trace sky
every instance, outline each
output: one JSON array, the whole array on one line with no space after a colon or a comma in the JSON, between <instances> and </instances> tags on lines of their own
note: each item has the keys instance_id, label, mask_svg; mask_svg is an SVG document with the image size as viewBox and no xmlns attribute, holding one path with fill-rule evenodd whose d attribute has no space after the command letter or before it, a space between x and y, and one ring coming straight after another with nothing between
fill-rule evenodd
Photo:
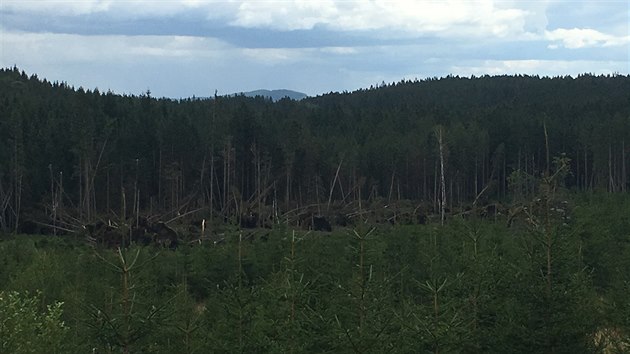
<instances>
[{"instance_id":1,"label":"sky","mask_svg":"<svg viewBox=\"0 0 630 354\"><path fill-rule=\"evenodd\" d=\"M355 90L385 83L450 75L468 76L522 74L546 76L592 74L630 74L630 0L567 1L563 0L447 0L435 1L413 0L235 0L227 1L191 0L0 0L0 67L17 67L40 78L67 83L73 86L125 94L142 94L149 89L154 97L186 98L212 96L216 90L219 95L262 89L291 89L311 95Z\"/></svg>"}]
</instances>

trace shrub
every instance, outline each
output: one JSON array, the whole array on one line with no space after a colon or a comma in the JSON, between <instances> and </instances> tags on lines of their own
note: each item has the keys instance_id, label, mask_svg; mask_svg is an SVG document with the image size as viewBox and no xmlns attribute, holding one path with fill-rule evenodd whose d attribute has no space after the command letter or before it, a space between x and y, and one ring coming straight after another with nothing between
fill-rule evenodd
<instances>
[{"instance_id":1,"label":"shrub","mask_svg":"<svg viewBox=\"0 0 630 354\"><path fill-rule=\"evenodd\" d=\"M40 292L31 297L27 292L22 294L18 292L0 292L0 352L5 353L64 353L63 345L68 328L61 319L63 302L58 302L47 306L45 311L41 312L39 306L40 302Z\"/></svg>"}]
</instances>

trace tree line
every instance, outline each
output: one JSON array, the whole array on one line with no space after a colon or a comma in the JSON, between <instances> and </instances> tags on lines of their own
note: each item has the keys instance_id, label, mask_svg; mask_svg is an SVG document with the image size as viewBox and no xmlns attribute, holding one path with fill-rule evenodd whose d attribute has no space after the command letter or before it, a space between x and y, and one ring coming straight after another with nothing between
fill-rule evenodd
<instances>
[{"instance_id":1,"label":"tree line","mask_svg":"<svg viewBox=\"0 0 630 354\"><path fill-rule=\"evenodd\" d=\"M63 82L50 82L14 68L0 70L0 230L5 232L47 229L61 232L103 218L124 220L142 215L158 215L167 219L202 210L212 218L228 220L252 213L269 218L308 207L321 216L340 206L359 210L373 201L396 202L411 200L431 214L462 209L471 205L535 196L537 185L533 180L548 171L555 155L567 157L571 172L564 181L569 188L582 191L624 192L628 186L627 162L630 137L630 77L626 75L556 77L520 76L448 77L390 83L353 92L331 93L298 101L286 99L275 102L265 98L231 97L193 98L177 100L153 97L149 91L139 95L121 95L96 89L74 88Z\"/></svg>"}]
</instances>

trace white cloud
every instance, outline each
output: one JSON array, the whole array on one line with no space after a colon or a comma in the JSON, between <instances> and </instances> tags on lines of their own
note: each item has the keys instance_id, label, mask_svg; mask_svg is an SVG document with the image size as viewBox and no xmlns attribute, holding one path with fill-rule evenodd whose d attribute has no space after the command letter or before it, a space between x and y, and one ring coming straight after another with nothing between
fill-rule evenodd
<instances>
[{"instance_id":1,"label":"white cloud","mask_svg":"<svg viewBox=\"0 0 630 354\"><path fill-rule=\"evenodd\" d=\"M237 61L241 65L262 65L266 66L283 65L309 60L318 51L338 54L349 53L353 49L335 48L240 48L214 38L190 36L122 35L92 35L88 36L75 34L41 33L6 31L0 27L0 68L16 65L36 68L42 66L88 64L136 63L160 61L207 61L215 65L225 65L234 66Z\"/></svg>"},{"instance_id":2,"label":"white cloud","mask_svg":"<svg viewBox=\"0 0 630 354\"><path fill-rule=\"evenodd\" d=\"M463 36L468 37L483 36L502 37L523 35L531 30L532 25L537 28L546 21L540 19L544 12L546 1L524 2L493 0L401 0L397 1L385 0L237 0L226 1L206 0L65 0L1 0L0 10L22 13L36 13L46 16L77 16L91 14L106 14L113 17L123 18L171 17L184 13L203 14L210 20L220 19L233 26L249 28L264 28L284 31L312 29L318 27L339 31L391 31L395 36L422 35Z\"/></svg>"},{"instance_id":3,"label":"white cloud","mask_svg":"<svg viewBox=\"0 0 630 354\"><path fill-rule=\"evenodd\" d=\"M49 15L82 15L107 11L112 3L112 0L48 0L44 1L40 0L3 0L0 4L0 10L5 11L26 12L45 13Z\"/></svg>"},{"instance_id":4,"label":"white cloud","mask_svg":"<svg viewBox=\"0 0 630 354\"><path fill-rule=\"evenodd\" d=\"M561 28L551 31L545 31L545 38L555 42L548 47L551 49L555 49L561 44L562 46L570 49L574 49L590 47L604 47L626 45L630 43L630 35L626 36L616 36L603 33L593 29L582 29L578 28L568 29Z\"/></svg>"},{"instance_id":5,"label":"white cloud","mask_svg":"<svg viewBox=\"0 0 630 354\"><path fill-rule=\"evenodd\" d=\"M450 68L452 74L466 76L474 75L478 76L485 75L507 75L522 74L548 76L576 75L584 73L601 74L628 73L628 64L624 61L602 61L580 60L487 60L466 65L455 65Z\"/></svg>"},{"instance_id":6,"label":"white cloud","mask_svg":"<svg viewBox=\"0 0 630 354\"><path fill-rule=\"evenodd\" d=\"M342 55L349 55L356 54L360 51L358 47L341 47L337 46L335 47L324 47L320 48L320 51L327 54Z\"/></svg>"},{"instance_id":7,"label":"white cloud","mask_svg":"<svg viewBox=\"0 0 630 354\"><path fill-rule=\"evenodd\" d=\"M241 2L235 14L235 18L230 24L237 26L254 28L255 27L264 27L285 30L312 29L315 25L327 23L329 20L338 16L338 10L335 4L332 0L311 1L305 0L277 1L246 1Z\"/></svg>"},{"instance_id":8,"label":"white cloud","mask_svg":"<svg viewBox=\"0 0 630 354\"><path fill-rule=\"evenodd\" d=\"M95 14L106 14L120 18L170 17L190 11L200 11L210 15L216 13L226 13L226 9L230 9L228 13L236 11L237 4L230 1L186 0L1 0L0 5L0 10L21 13L34 13L49 16L77 16Z\"/></svg>"},{"instance_id":9,"label":"white cloud","mask_svg":"<svg viewBox=\"0 0 630 354\"><path fill-rule=\"evenodd\" d=\"M305 54L306 50L302 49L274 48L244 48L239 51L244 57L250 59L249 60L267 65L273 65L293 63L305 58Z\"/></svg>"},{"instance_id":10,"label":"white cloud","mask_svg":"<svg viewBox=\"0 0 630 354\"><path fill-rule=\"evenodd\" d=\"M150 60L157 57L177 58L181 59L206 58L222 59L224 52L232 48L219 40L210 38L183 36L135 36L113 35L84 36L75 34L33 33L0 30L0 44L2 51L0 58L0 65L9 66L17 63L21 65L44 62L49 63L64 63L68 64L85 62L92 63L111 61L120 62L126 62L138 60Z\"/></svg>"},{"instance_id":11,"label":"white cloud","mask_svg":"<svg viewBox=\"0 0 630 354\"><path fill-rule=\"evenodd\" d=\"M243 57L251 61L269 66L274 65L285 65L299 62L303 63L316 61L324 57L329 59L335 56L349 56L358 54L364 48L360 47L323 47L319 48L243 48L238 51Z\"/></svg>"},{"instance_id":12,"label":"white cloud","mask_svg":"<svg viewBox=\"0 0 630 354\"><path fill-rule=\"evenodd\" d=\"M508 8L497 6L493 0L482 0L470 1L462 0L428 1L407 0L395 1L380 0L366 1L334 1L330 0L320 1L297 0L281 1L265 1L245 0L239 6L231 25L254 28L270 28L280 30L311 29L319 25L333 30L350 31L382 30L401 31L415 35L422 34L430 34L504 37L510 35L519 35L524 33L525 19L531 12L516 7Z\"/></svg>"}]
</instances>

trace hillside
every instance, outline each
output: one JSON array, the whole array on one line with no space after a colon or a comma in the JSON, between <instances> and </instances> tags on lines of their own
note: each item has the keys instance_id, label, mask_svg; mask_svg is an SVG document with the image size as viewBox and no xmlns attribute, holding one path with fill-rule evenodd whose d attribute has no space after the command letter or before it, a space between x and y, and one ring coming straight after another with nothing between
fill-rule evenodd
<instances>
[{"instance_id":1,"label":"hillside","mask_svg":"<svg viewBox=\"0 0 630 354\"><path fill-rule=\"evenodd\" d=\"M334 93L298 101L239 96L181 100L155 99L149 95L127 96L69 87L12 69L0 71L0 316L1 352L184 352L485 353L628 352L630 263L627 141L630 137L630 76L444 78L400 83L348 93Z\"/></svg>"},{"instance_id":2,"label":"hillside","mask_svg":"<svg viewBox=\"0 0 630 354\"><path fill-rule=\"evenodd\" d=\"M296 224L303 213L349 214L366 203L410 202L429 216L438 212L441 204L454 213L475 204L482 205L531 196L537 190L535 179L554 169L555 158L567 157L571 173L561 182L573 190L625 191L628 186L628 145L630 141L630 78L626 76L591 76L547 78L524 76L507 76L468 78L451 77L402 82L350 93L335 93L296 101L284 100L277 102L244 96L178 100L156 99L147 95L127 96L68 87L62 83L51 83L13 68L0 71L0 230L31 229L33 224L68 223L67 228L116 215L160 214L165 220L192 210L209 210L215 215L240 218L253 211L263 220L291 210L301 211L291 216ZM438 145L442 136L442 155Z\"/></svg>"},{"instance_id":3,"label":"hillside","mask_svg":"<svg viewBox=\"0 0 630 354\"><path fill-rule=\"evenodd\" d=\"M309 97L305 94L300 92L289 90L284 89L272 90L261 89L259 90L252 91L241 93L245 96L250 97L255 97L259 96L269 98L273 101L278 101L284 98L287 98L295 100L300 100Z\"/></svg>"}]
</instances>

